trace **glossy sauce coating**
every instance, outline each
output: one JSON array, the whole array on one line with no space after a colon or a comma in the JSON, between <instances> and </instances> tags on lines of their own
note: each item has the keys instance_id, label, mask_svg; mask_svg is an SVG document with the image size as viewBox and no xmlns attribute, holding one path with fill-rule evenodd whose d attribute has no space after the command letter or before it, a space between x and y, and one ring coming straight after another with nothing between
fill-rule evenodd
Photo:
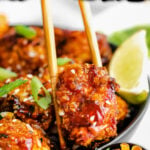
<instances>
[{"instance_id":1,"label":"glossy sauce coating","mask_svg":"<svg viewBox=\"0 0 150 150\"><path fill-rule=\"evenodd\" d=\"M69 63L64 66L59 66L59 71L60 73L57 93L59 108L59 113L61 117L63 133L69 140L73 140L77 144L86 146L95 140L101 140L108 141L110 137L116 136L116 123L125 118L128 111L127 105L125 101L117 97L117 103L116 101L114 93L118 88L113 79L109 78L105 68L100 69L91 65L79 65L87 62L91 62L91 55L85 33L82 31L72 31L55 28L55 34L57 53L57 57L70 57L73 61L80 64L76 65L67 66ZM40 127L44 130L49 131L51 128L55 119L55 116L53 108L53 102L46 111L43 109L34 102L31 92L30 83L33 75L37 76L41 81L47 90L51 93L50 78L48 73L45 49L44 36L43 28L35 26L30 27L36 31L37 35L31 40L17 34L14 28L9 26L6 18L0 15L0 67L6 68L19 74L17 78L28 79L28 82L12 91L8 94L0 98L0 112L12 112L16 118L32 126ZM103 65L107 65L111 59L112 53L105 35L101 34L97 34L98 43L101 51ZM22 128L23 133L25 131L25 141L31 145L35 145L31 141L31 137L29 133L21 122L13 123L10 119L10 124L4 125L15 130L13 136L18 136L17 138L23 138L24 134L17 135L16 129ZM16 80L12 78L0 83L0 87L10 82ZM27 146L24 142L19 144L23 150ZM10 135L8 140L5 136L1 139L7 143L11 137ZM43 94L42 90L38 93ZM13 146L17 146L15 142ZM3 123L7 122L5 119Z\"/></svg>"},{"instance_id":2,"label":"glossy sauce coating","mask_svg":"<svg viewBox=\"0 0 150 150\"><path fill-rule=\"evenodd\" d=\"M6 68L7 68L20 74L25 74L29 73L38 75L37 74L41 71L39 70L42 69L46 67L48 63L47 62L47 55L45 49L44 32L42 28L34 26L30 26L30 28L34 29L36 32L36 36L32 39L28 39L17 34L14 27L7 27L4 32L0 31L4 34L0 35L0 53L4 55L0 55L0 66ZM85 33L86 32L78 31L74 31L64 30L57 28L55 28L55 36L56 42L57 56L60 57L68 57L79 63L91 62L91 56L90 51ZM108 64L109 60L111 59L112 53L112 52L108 44L106 36L102 34L97 34L97 37L100 49L101 49L101 53L103 64Z\"/></svg>"},{"instance_id":3,"label":"glossy sauce coating","mask_svg":"<svg viewBox=\"0 0 150 150\"><path fill-rule=\"evenodd\" d=\"M65 68L64 72L60 74L57 86L57 93L56 91L58 101L57 101L59 108L59 114L61 117L62 124L62 128L67 134L70 140L73 140L77 144L86 146L96 139L100 140L104 140L117 135L116 129L117 120L116 122L117 116L117 104L115 95L115 91L118 90L118 86L115 82L114 79L109 77L107 72L105 68L99 68L93 65L87 64L83 65L73 64L75 65L70 65Z\"/></svg>"},{"instance_id":4,"label":"glossy sauce coating","mask_svg":"<svg viewBox=\"0 0 150 150\"><path fill-rule=\"evenodd\" d=\"M33 77L31 74L27 74L29 75L20 76L20 79L24 80L28 80L26 83L18 87L10 92L6 95L2 97L0 97L0 111L9 111L14 113L15 117L16 117L23 121L32 125L34 124L38 125L44 129L47 130L54 118L55 116L53 106L52 102L47 110L46 108L46 110L40 107L34 100L32 96L31 87L31 85L30 84ZM51 89L50 80L48 81L42 80L44 79L40 79L46 89L50 92L51 92ZM0 87L11 82L15 80L16 79L7 79L6 81L2 82L0 82ZM39 92L39 94L44 96L44 93L42 89Z\"/></svg>"},{"instance_id":5,"label":"glossy sauce coating","mask_svg":"<svg viewBox=\"0 0 150 150\"><path fill-rule=\"evenodd\" d=\"M57 47L57 52L58 56L66 55L71 58L75 59L78 63L84 63L91 62L91 53L89 47L87 38L85 32L81 31L71 31L65 30L62 32L59 31L59 39L60 41L60 36L61 34L64 38ZM97 33L97 38L98 44L100 51L102 59L103 65L109 64L108 63L112 56L112 52L109 45L107 41L107 37L103 34ZM58 30L55 31L57 31L56 34L57 35Z\"/></svg>"}]
</instances>

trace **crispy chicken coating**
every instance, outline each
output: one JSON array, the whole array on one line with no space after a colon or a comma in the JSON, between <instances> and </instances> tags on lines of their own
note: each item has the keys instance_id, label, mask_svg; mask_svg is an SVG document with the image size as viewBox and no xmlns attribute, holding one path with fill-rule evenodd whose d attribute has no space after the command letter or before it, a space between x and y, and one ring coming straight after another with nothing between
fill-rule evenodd
<instances>
[{"instance_id":1,"label":"crispy chicken coating","mask_svg":"<svg viewBox=\"0 0 150 150\"><path fill-rule=\"evenodd\" d=\"M59 110L59 114L61 118L61 126L64 132L64 136L68 137L69 140L73 140L77 144L85 146L89 145L92 141L97 140L104 140L117 135L117 130L116 126L117 122L117 104L116 100L115 91L118 90L118 86L115 82L114 79L109 77L107 72L105 68L100 68L93 65L87 64L83 65L76 64L72 65L68 65L65 69L59 76L56 93L57 97L57 101Z\"/></svg>"},{"instance_id":2,"label":"crispy chicken coating","mask_svg":"<svg viewBox=\"0 0 150 150\"><path fill-rule=\"evenodd\" d=\"M116 96L117 104L117 115L118 113L117 118L118 122L125 119L127 115L129 112L128 103L127 105L126 101L121 98L122 97Z\"/></svg>"},{"instance_id":3,"label":"crispy chicken coating","mask_svg":"<svg viewBox=\"0 0 150 150\"><path fill-rule=\"evenodd\" d=\"M0 149L3 150L21 150L19 149L26 150L50 150L49 145L50 145L50 141L46 138L45 138L44 134L41 130L34 127L32 127L28 124L24 123L17 119L4 118L0 120Z\"/></svg>"},{"instance_id":4,"label":"crispy chicken coating","mask_svg":"<svg viewBox=\"0 0 150 150\"><path fill-rule=\"evenodd\" d=\"M64 34L60 33L66 38L63 39L65 40L59 43L61 44L57 46L58 48L57 50L58 56L66 55L71 58L73 58L79 63L91 62L91 54L88 43L87 38L85 32L81 31L70 31L70 32L66 30ZM108 64L109 60L111 59L112 53L112 52L107 41L107 39L105 35L98 33L97 32L97 36L98 44L99 46L102 59L103 65Z\"/></svg>"},{"instance_id":5,"label":"crispy chicken coating","mask_svg":"<svg viewBox=\"0 0 150 150\"><path fill-rule=\"evenodd\" d=\"M128 109L128 105L125 101L115 94L119 87L115 82L114 79L109 77L106 69L87 64L83 65L85 62L91 63L91 55L85 32L81 31L72 31L55 28L55 35L57 54L58 57L67 57L72 59L72 61L59 67L59 75L56 92L57 96L58 109L61 120L61 127L65 138L72 141L78 145L87 146L96 140L102 140L106 141L117 135L117 123L125 118L129 111ZM43 133L36 127L40 127L45 130L50 129L55 119L54 107L52 103L50 104L48 109L42 109L34 100L32 96L30 84L34 74L40 79L46 89L51 92L50 78L47 66L47 56L45 50L44 32L42 28L33 26L32 27L37 33L36 37L29 39L26 38L17 34L14 27L9 27L6 17L0 14L0 67L7 68L19 74L19 78L29 81L18 87L2 97L0 97L0 112L10 112L18 119L6 118L6 117L0 120L0 148L14 150L20 149L47 150L49 149L49 141L45 138ZM103 65L107 65L111 59L112 53L105 35L97 33L97 38L102 58ZM12 77L12 79L8 79L2 82L0 80L0 87L17 79ZM44 95L44 91L41 89L38 96Z\"/></svg>"},{"instance_id":6,"label":"crispy chicken coating","mask_svg":"<svg viewBox=\"0 0 150 150\"><path fill-rule=\"evenodd\" d=\"M46 109L41 108L34 100L32 96L31 87L30 85L32 77L34 77L30 74L27 75L20 78L24 80L28 80L26 83L20 86L13 90L8 94L2 97L0 97L0 110L1 112L6 111L10 111L14 113L15 117L27 123L32 125L33 124L39 125L41 127L46 130L50 125L52 121L53 121L55 116L53 108L53 104L50 104L49 108L45 110ZM46 81L41 79L41 81L46 89L49 91L51 91L50 80L48 82L48 80ZM14 80L15 79L8 79L4 82L1 82L0 85L1 86ZM44 93L42 89L41 90L39 93L40 96L45 94Z\"/></svg>"},{"instance_id":7,"label":"crispy chicken coating","mask_svg":"<svg viewBox=\"0 0 150 150\"><path fill-rule=\"evenodd\" d=\"M15 72L17 72L23 74L30 73L35 74L39 73L39 69L44 67L47 66L47 60L45 48L44 36L44 32L42 28L33 26L30 28L32 28L36 31L37 35L32 39L28 39L17 34L14 27L9 27L1 37L0 35L0 53L4 55L0 55L0 66L6 68L8 68ZM55 34L57 53L58 57L67 57L71 58L76 62L80 63L91 62L91 56L90 51L86 37L85 32L79 31L73 31L71 32L67 30L63 30L58 28L55 28ZM102 34L97 34L98 43L100 48L103 64L107 64L109 61L112 55L112 53L107 41L106 37ZM6 26L5 24L3 28Z\"/></svg>"},{"instance_id":8,"label":"crispy chicken coating","mask_svg":"<svg viewBox=\"0 0 150 150\"><path fill-rule=\"evenodd\" d=\"M37 33L36 37L31 40L27 39L16 34L14 27L10 27L6 34L0 38L0 53L3 55L0 55L0 66L6 68L8 68L16 72L21 73L33 73L37 71L41 67L43 67L48 64L47 63L45 51L44 46L43 30L42 30L38 27L32 27Z\"/></svg>"}]
</instances>

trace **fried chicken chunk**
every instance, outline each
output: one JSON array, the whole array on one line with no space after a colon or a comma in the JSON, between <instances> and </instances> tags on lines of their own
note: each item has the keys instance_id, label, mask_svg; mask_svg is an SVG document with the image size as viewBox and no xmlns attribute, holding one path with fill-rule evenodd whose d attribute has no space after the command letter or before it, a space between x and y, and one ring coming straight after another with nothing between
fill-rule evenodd
<instances>
[{"instance_id":1,"label":"fried chicken chunk","mask_svg":"<svg viewBox=\"0 0 150 150\"><path fill-rule=\"evenodd\" d=\"M41 127L46 130L54 119L55 115L54 116L53 104L50 104L48 109L44 109L39 106L34 100L32 96L31 87L30 83L33 76L30 74L29 74L25 76L21 76L21 79L25 80L29 80L26 83L18 87L10 92L6 95L0 98L0 110L1 112L6 111L10 111L14 113L15 117L27 123L32 125L33 124L39 125ZM50 81L46 81L41 79L41 81L46 89L49 91L51 90ZM1 86L7 83L9 83L13 81L15 79L8 79L4 82L1 82L0 85ZM41 90L39 93L40 96L44 95L44 92L41 88Z\"/></svg>"},{"instance_id":2,"label":"fried chicken chunk","mask_svg":"<svg viewBox=\"0 0 150 150\"><path fill-rule=\"evenodd\" d=\"M125 119L125 118L129 112L128 104L120 97L118 96L116 96L117 104L117 112L118 110L117 115L118 113L117 118L118 122Z\"/></svg>"},{"instance_id":3,"label":"fried chicken chunk","mask_svg":"<svg viewBox=\"0 0 150 150\"><path fill-rule=\"evenodd\" d=\"M49 145L50 145L50 141L46 138L40 129L36 129L35 127L32 127L28 124L24 123L17 119L12 119L4 118L0 120L0 149L3 150L21 150L19 149L26 150L50 150Z\"/></svg>"},{"instance_id":4,"label":"fried chicken chunk","mask_svg":"<svg viewBox=\"0 0 150 150\"><path fill-rule=\"evenodd\" d=\"M6 68L8 68L15 72L19 73L24 74L30 73L35 74L39 73L39 69L44 67L47 66L47 61L45 48L44 33L43 29L39 27L31 26L30 28L34 29L37 33L35 37L31 39L28 39L24 37L17 34L15 28L13 27L8 27L7 23L5 24L3 23L2 32L0 29L0 52L0 53L4 55L0 55L0 66ZM85 33L86 32L78 31L72 31L64 30L57 28L55 28L55 35L57 52L57 56L60 57L66 57L71 58L76 62L80 63L91 62L91 56L89 47ZM97 34L97 37L100 50L102 58L103 64L108 64L109 61L112 55L112 53L107 41L106 36L102 34ZM5 18L0 16L0 22L4 22ZM1 34L3 32L5 32L5 34ZM5 27L7 29L3 29Z\"/></svg>"},{"instance_id":5,"label":"fried chicken chunk","mask_svg":"<svg viewBox=\"0 0 150 150\"><path fill-rule=\"evenodd\" d=\"M44 40L43 34L44 34L42 29L38 27L31 27L36 31L37 35L32 39L28 39L21 36L17 35L15 30L14 27L10 27L6 33L0 38L0 53L3 55L0 55L0 66L5 68L9 68L15 72L22 73L33 73L39 69L40 67L44 67L47 63L45 51Z\"/></svg>"},{"instance_id":6,"label":"fried chicken chunk","mask_svg":"<svg viewBox=\"0 0 150 150\"><path fill-rule=\"evenodd\" d=\"M64 41L60 42L60 43L57 47L57 52L58 56L66 55L70 58L74 58L76 61L80 63L91 62L91 54L88 43L87 38L85 32L81 31L63 31L65 32L64 34L60 33L59 35L60 37L60 34L64 36ZM102 59L103 65L108 64L109 60L111 59L112 53L112 52L107 41L107 39L105 35L98 33L97 32L97 36L98 44L99 46Z\"/></svg>"},{"instance_id":7,"label":"fried chicken chunk","mask_svg":"<svg viewBox=\"0 0 150 150\"><path fill-rule=\"evenodd\" d=\"M77 144L85 146L89 145L92 141L97 140L103 140L108 139L117 135L117 130L116 126L117 122L117 104L115 95L115 91L120 87L115 83L114 79L109 77L107 72L105 68L100 68L93 65L87 64L83 65L75 64L73 65L68 65L65 69L59 76L56 93L57 97L57 101L59 110L59 114L61 118L61 127L64 132L64 136L69 137L69 140L73 140Z\"/></svg>"}]
</instances>

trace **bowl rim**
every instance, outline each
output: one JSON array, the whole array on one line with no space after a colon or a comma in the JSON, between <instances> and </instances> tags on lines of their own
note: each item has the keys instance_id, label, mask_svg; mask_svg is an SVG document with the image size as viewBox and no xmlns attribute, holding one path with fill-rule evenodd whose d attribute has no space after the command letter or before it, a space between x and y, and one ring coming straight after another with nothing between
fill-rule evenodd
<instances>
[{"instance_id":1,"label":"bowl rim","mask_svg":"<svg viewBox=\"0 0 150 150\"><path fill-rule=\"evenodd\" d=\"M101 150L108 147L109 146L113 145L120 142L119 141L119 140L127 135L127 132L128 134L130 130L131 131L137 123L141 120L148 108L148 106L150 102L150 91L148 95L148 96L145 102L141 104L139 105L141 105L139 110L135 117L132 120L119 134L110 141L109 141L105 144L97 148L97 150ZM38 27L43 28L43 25L35 24L31 24L27 23L29 24L24 24L22 25L29 26ZM13 27L17 25L21 25L19 24L10 24L9 27ZM150 90L150 76L148 76L148 80L149 88ZM59 26L55 26L53 27L59 28L65 30L65 28L57 27ZM84 31L82 28L82 30L76 29L76 31ZM74 30L70 29L67 29L73 31L75 30L73 29Z\"/></svg>"}]
</instances>

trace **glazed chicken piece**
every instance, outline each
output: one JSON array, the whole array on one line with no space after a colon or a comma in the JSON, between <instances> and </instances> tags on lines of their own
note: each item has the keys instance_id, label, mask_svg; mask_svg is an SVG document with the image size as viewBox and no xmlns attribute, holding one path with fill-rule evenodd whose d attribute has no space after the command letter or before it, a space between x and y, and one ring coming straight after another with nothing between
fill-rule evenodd
<instances>
[{"instance_id":1,"label":"glazed chicken piece","mask_svg":"<svg viewBox=\"0 0 150 150\"><path fill-rule=\"evenodd\" d=\"M32 96L31 87L30 83L33 76L31 74L27 74L29 75L19 77L24 80L28 80L26 83L18 87L10 92L6 95L2 97L0 97L0 112L9 111L14 113L15 117L29 124L35 124L39 126L45 130L51 125L52 121L54 121L55 115L52 102L51 104L50 104L48 109L44 109L39 106L34 100ZM51 89L50 80L47 80L41 79L41 81L46 89L49 91L51 91ZM0 87L5 84L13 81L16 79L8 79L5 81L0 83ZM44 95L44 92L42 88L39 93L39 97L40 96Z\"/></svg>"},{"instance_id":2,"label":"glazed chicken piece","mask_svg":"<svg viewBox=\"0 0 150 150\"><path fill-rule=\"evenodd\" d=\"M75 144L85 146L89 145L92 141L97 140L103 140L108 139L117 135L117 127L116 129L117 121L117 103L115 93L119 88L117 84L115 83L114 79L109 77L107 72L105 68L100 68L93 65L88 64L82 65L76 64L68 65L65 69L59 76L56 93L57 97L57 101L59 110L59 114L61 118L61 128L64 133L64 137L75 142Z\"/></svg>"},{"instance_id":3,"label":"glazed chicken piece","mask_svg":"<svg viewBox=\"0 0 150 150\"><path fill-rule=\"evenodd\" d=\"M123 100L120 96L116 96L117 104L117 120L118 122L125 119L129 112L129 108L128 105L125 100Z\"/></svg>"},{"instance_id":4,"label":"glazed chicken piece","mask_svg":"<svg viewBox=\"0 0 150 150\"><path fill-rule=\"evenodd\" d=\"M91 55L90 50L87 39L85 32L81 31L67 31L66 29L65 33L60 33L59 31L59 36L62 35L65 37L63 41L62 39L60 43L59 41L59 45L57 45L57 52L58 56L66 55L70 58L74 58L78 63L82 63L91 62ZM102 34L98 33L97 34L97 38L100 51L102 59L103 65L109 64L108 63L111 58L112 54L112 52L109 46L106 36Z\"/></svg>"},{"instance_id":5,"label":"glazed chicken piece","mask_svg":"<svg viewBox=\"0 0 150 150\"><path fill-rule=\"evenodd\" d=\"M24 123L17 119L4 118L0 120L0 149L3 150L21 150L19 149L26 150L50 150L49 146L50 144L50 142L45 136L41 129L38 129L34 127L32 127L28 124Z\"/></svg>"},{"instance_id":6,"label":"glazed chicken piece","mask_svg":"<svg viewBox=\"0 0 150 150\"><path fill-rule=\"evenodd\" d=\"M1 29L0 34L0 53L4 55L0 55L0 66L4 68L7 68L13 71L18 73L25 74L29 73L38 75L37 74L41 71L38 71L42 68L45 68L47 65L47 61L45 49L44 34L43 28L32 26L30 28L34 29L37 33L35 37L31 39L28 39L24 37L17 34L14 27L8 27L8 26L7 22L2 24L3 26ZM67 57L73 59L75 62L80 63L91 62L91 58L90 51L86 37L85 32L79 31L72 31L64 30L57 28L55 28L55 36L56 42L57 56L60 57ZM106 37L102 34L97 34L98 43L101 51L101 53L103 64L108 64L109 61L112 55L112 53L107 41ZM5 19L1 17L2 22L5 22ZM2 32L5 34L1 34Z\"/></svg>"},{"instance_id":7,"label":"glazed chicken piece","mask_svg":"<svg viewBox=\"0 0 150 150\"><path fill-rule=\"evenodd\" d=\"M43 30L38 27L31 27L36 31L37 35L32 40L30 39L25 38L16 34L14 27L10 27L8 31L0 38L0 53L4 55L0 55L0 66L5 68L9 68L11 70L15 72L22 73L33 73L38 71L38 69L47 65L46 56L44 46Z\"/></svg>"}]
</instances>

